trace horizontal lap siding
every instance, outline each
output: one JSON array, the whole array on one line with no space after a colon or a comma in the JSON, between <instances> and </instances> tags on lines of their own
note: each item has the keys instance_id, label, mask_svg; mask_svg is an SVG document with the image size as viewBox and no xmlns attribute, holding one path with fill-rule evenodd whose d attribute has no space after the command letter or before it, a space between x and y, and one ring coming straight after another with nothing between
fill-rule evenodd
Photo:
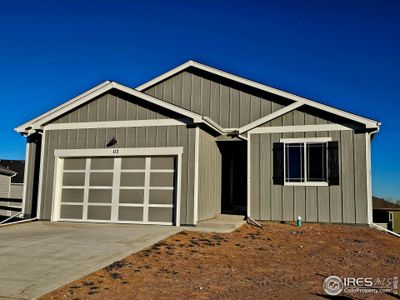
<instances>
[{"instance_id":1,"label":"horizontal lap siding","mask_svg":"<svg viewBox=\"0 0 400 300\"><path fill-rule=\"evenodd\" d=\"M267 96L255 90L251 92L247 89L232 83L218 81L216 78L209 78L203 74L198 74L188 71L184 71L151 87L143 92L208 117L223 127L228 128L237 128L245 125L283 107L282 104L272 100Z\"/></svg>"},{"instance_id":2,"label":"horizontal lap siding","mask_svg":"<svg viewBox=\"0 0 400 300\"><path fill-rule=\"evenodd\" d=\"M198 207L198 220L200 221L212 218L221 213L221 154L214 137L208 133L200 129L199 136L199 170Z\"/></svg>"},{"instance_id":3,"label":"horizontal lap siding","mask_svg":"<svg viewBox=\"0 0 400 300\"><path fill-rule=\"evenodd\" d=\"M43 164L42 191L42 195L41 210L43 219L50 219L51 215L53 192L54 168L55 159L54 154L54 149L79 149L104 148L106 143L114 136L118 142L118 148L151 147L183 147L184 151L182 158L181 210L181 224L192 224L193 222L194 158L195 136L195 128L187 128L184 126L169 126L167 127L135 128L108 128L69 130L55 130L45 132L45 143Z\"/></svg>"},{"instance_id":4,"label":"horizontal lap siding","mask_svg":"<svg viewBox=\"0 0 400 300\"><path fill-rule=\"evenodd\" d=\"M4 175L0 174L0 198L9 198L10 194L10 190L11 178L12 177Z\"/></svg>"},{"instance_id":5,"label":"horizontal lap siding","mask_svg":"<svg viewBox=\"0 0 400 300\"><path fill-rule=\"evenodd\" d=\"M323 222L367 224L367 182L366 159L366 133L349 130L343 131L283 133L250 134L250 176L251 192L250 196L251 202L250 206L251 216L261 220L292 221L296 220L297 216L302 216L303 220L311 222ZM339 157L340 161L340 178L338 186L318 187L284 186L272 184L272 158L273 154L272 149L274 142L278 142L282 138L305 138L308 137L331 137L333 141L338 141L340 149ZM269 127L299 125L307 125L326 124L332 121L299 111L294 111L263 125Z\"/></svg>"}]
</instances>

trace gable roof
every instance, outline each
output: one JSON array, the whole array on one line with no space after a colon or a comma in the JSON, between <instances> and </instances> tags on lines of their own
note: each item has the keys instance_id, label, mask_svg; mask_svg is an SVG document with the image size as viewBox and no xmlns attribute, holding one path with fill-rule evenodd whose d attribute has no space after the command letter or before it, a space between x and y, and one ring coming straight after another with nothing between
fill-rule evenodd
<instances>
[{"instance_id":1,"label":"gable roof","mask_svg":"<svg viewBox=\"0 0 400 300\"><path fill-rule=\"evenodd\" d=\"M36 130L41 129L46 124L73 109L86 103L112 89L116 89L158 106L192 119L194 123L204 122L202 116L198 114L159 99L136 90L115 82L110 81L106 81L79 95L64 103L45 113L15 128L17 132L30 134Z\"/></svg>"},{"instance_id":2,"label":"gable roof","mask_svg":"<svg viewBox=\"0 0 400 300\"><path fill-rule=\"evenodd\" d=\"M373 209L386 210L400 210L400 205L396 204L397 203L390 202L382 198L380 198L373 196Z\"/></svg>"},{"instance_id":3,"label":"gable roof","mask_svg":"<svg viewBox=\"0 0 400 300\"><path fill-rule=\"evenodd\" d=\"M287 92L253 81L218 69L190 60L189 61L145 83L137 87L135 90L142 91L166 79L191 67L240 83L257 89L283 97L305 105L307 105L350 120L363 124L368 128L378 128L381 124L380 122L367 118L323 104L313 100L309 99Z\"/></svg>"},{"instance_id":4,"label":"gable roof","mask_svg":"<svg viewBox=\"0 0 400 300\"><path fill-rule=\"evenodd\" d=\"M0 165L0 174L3 175L11 177L15 176L18 173L16 172L11 170L4 166Z\"/></svg>"},{"instance_id":5,"label":"gable roof","mask_svg":"<svg viewBox=\"0 0 400 300\"><path fill-rule=\"evenodd\" d=\"M0 160L0 166L7 169L8 170L13 172L17 174L16 175L12 177L11 182L14 183L23 183L24 179L25 164L25 160Z\"/></svg>"}]
</instances>

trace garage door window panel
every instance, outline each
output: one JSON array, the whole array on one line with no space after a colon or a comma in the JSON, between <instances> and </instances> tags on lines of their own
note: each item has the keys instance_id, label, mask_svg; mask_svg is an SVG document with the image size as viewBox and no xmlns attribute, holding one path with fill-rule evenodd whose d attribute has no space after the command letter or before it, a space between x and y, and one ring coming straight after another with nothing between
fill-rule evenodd
<instances>
[{"instance_id":1,"label":"garage door window panel","mask_svg":"<svg viewBox=\"0 0 400 300\"><path fill-rule=\"evenodd\" d=\"M114 167L114 158L92 158L91 161L91 169L92 171L101 170L112 170Z\"/></svg>"},{"instance_id":2,"label":"garage door window panel","mask_svg":"<svg viewBox=\"0 0 400 300\"><path fill-rule=\"evenodd\" d=\"M113 183L113 173L91 173L90 176L90 186L106 187L111 187Z\"/></svg>"},{"instance_id":3,"label":"garage door window panel","mask_svg":"<svg viewBox=\"0 0 400 300\"><path fill-rule=\"evenodd\" d=\"M145 179L145 173L133 173L121 172L121 175L120 186L125 187L144 187Z\"/></svg>"},{"instance_id":4,"label":"garage door window panel","mask_svg":"<svg viewBox=\"0 0 400 300\"><path fill-rule=\"evenodd\" d=\"M85 177L85 173L64 173L63 176L63 186L79 186L83 187L84 185Z\"/></svg>"},{"instance_id":5,"label":"garage door window panel","mask_svg":"<svg viewBox=\"0 0 400 300\"><path fill-rule=\"evenodd\" d=\"M83 215L83 206L81 205L61 205L61 209L60 218L65 219L82 219Z\"/></svg>"},{"instance_id":6,"label":"garage door window panel","mask_svg":"<svg viewBox=\"0 0 400 300\"><path fill-rule=\"evenodd\" d=\"M154 170L169 170L173 172L175 168L175 159L172 157L152 157L151 162L151 169Z\"/></svg>"},{"instance_id":7,"label":"garage door window panel","mask_svg":"<svg viewBox=\"0 0 400 300\"><path fill-rule=\"evenodd\" d=\"M169 223L173 222L173 208L167 207L149 207L149 217L148 221L151 222L164 222Z\"/></svg>"},{"instance_id":8,"label":"garage door window panel","mask_svg":"<svg viewBox=\"0 0 400 300\"><path fill-rule=\"evenodd\" d=\"M112 189L89 189L88 202L91 203L111 203L112 201Z\"/></svg>"},{"instance_id":9,"label":"garage door window panel","mask_svg":"<svg viewBox=\"0 0 400 300\"><path fill-rule=\"evenodd\" d=\"M144 190L142 189L138 190L134 189L120 189L119 194L119 203L122 204L143 204L144 202Z\"/></svg>"},{"instance_id":10,"label":"garage door window panel","mask_svg":"<svg viewBox=\"0 0 400 300\"><path fill-rule=\"evenodd\" d=\"M89 205L88 208L88 214L87 219L92 220L103 220L107 221L111 220L111 206L99 206Z\"/></svg>"},{"instance_id":11,"label":"garage door window panel","mask_svg":"<svg viewBox=\"0 0 400 300\"><path fill-rule=\"evenodd\" d=\"M142 170L144 173L145 165L145 158L143 157L128 157L126 158L122 158L121 167L122 170Z\"/></svg>"},{"instance_id":12,"label":"garage door window panel","mask_svg":"<svg viewBox=\"0 0 400 300\"><path fill-rule=\"evenodd\" d=\"M150 187L164 187L173 188L174 184L174 174L172 173L161 173L151 172L150 179Z\"/></svg>"},{"instance_id":13,"label":"garage door window panel","mask_svg":"<svg viewBox=\"0 0 400 300\"><path fill-rule=\"evenodd\" d=\"M84 171L86 167L86 158L69 158L64 160L64 171L80 170Z\"/></svg>"},{"instance_id":14,"label":"garage door window panel","mask_svg":"<svg viewBox=\"0 0 400 300\"><path fill-rule=\"evenodd\" d=\"M82 189L78 189L64 188L62 189L61 202L74 203L83 203L84 195L84 190Z\"/></svg>"},{"instance_id":15,"label":"garage door window panel","mask_svg":"<svg viewBox=\"0 0 400 300\"><path fill-rule=\"evenodd\" d=\"M142 222L143 222L143 208L141 207L119 207L118 218L118 220L123 221Z\"/></svg>"},{"instance_id":16,"label":"garage door window panel","mask_svg":"<svg viewBox=\"0 0 400 300\"><path fill-rule=\"evenodd\" d=\"M171 205L172 207L174 200L174 191L172 190L150 190L149 193L149 204L161 204L166 205L164 204Z\"/></svg>"}]
</instances>

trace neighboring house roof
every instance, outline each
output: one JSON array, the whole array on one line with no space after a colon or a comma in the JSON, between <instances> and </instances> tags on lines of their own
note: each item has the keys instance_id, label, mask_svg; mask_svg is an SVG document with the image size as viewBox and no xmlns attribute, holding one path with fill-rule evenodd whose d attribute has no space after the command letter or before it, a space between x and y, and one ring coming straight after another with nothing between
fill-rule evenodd
<instances>
[{"instance_id":1,"label":"neighboring house roof","mask_svg":"<svg viewBox=\"0 0 400 300\"><path fill-rule=\"evenodd\" d=\"M15 173L15 176L13 176L11 182L14 183L23 183L24 181L25 161L23 160L0 160L0 167L9 171L10 172Z\"/></svg>"},{"instance_id":2,"label":"neighboring house roof","mask_svg":"<svg viewBox=\"0 0 400 300\"><path fill-rule=\"evenodd\" d=\"M251 87L295 101L293 103L277 111L248 124L237 129L237 133L240 134L250 130L258 126L304 105L310 106L347 119L363 124L368 128L376 129L380 126L379 122L360 116L305 98L264 85L211 67L190 60L179 66L134 89L112 81L106 81L91 89L45 113L15 128L17 132L29 134L41 129L48 123L71 110L78 107L91 100L112 89L116 89L124 92L161 107L192 119L194 123L203 123L222 134L230 134L229 130L222 127L209 118L144 93L142 91L188 68L195 68Z\"/></svg>"},{"instance_id":3,"label":"neighboring house roof","mask_svg":"<svg viewBox=\"0 0 400 300\"><path fill-rule=\"evenodd\" d=\"M389 201L387 201L381 198L375 197L373 197L373 209L384 210L390 211L393 210L400 210L400 205L394 203Z\"/></svg>"},{"instance_id":4,"label":"neighboring house roof","mask_svg":"<svg viewBox=\"0 0 400 300\"><path fill-rule=\"evenodd\" d=\"M17 173L11 170L4 166L1 166L0 164L0 174L2 175L9 176L11 177L16 175Z\"/></svg>"},{"instance_id":5,"label":"neighboring house roof","mask_svg":"<svg viewBox=\"0 0 400 300\"><path fill-rule=\"evenodd\" d=\"M286 98L330 113L334 114L359 123L365 124L366 128L378 128L381 124L380 122L367 118L342 110L300 96L274 88L224 71L223 71L191 60L155 78L137 87L136 90L142 91L166 79L191 67L237 82L254 88Z\"/></svg>"}]
</instances>

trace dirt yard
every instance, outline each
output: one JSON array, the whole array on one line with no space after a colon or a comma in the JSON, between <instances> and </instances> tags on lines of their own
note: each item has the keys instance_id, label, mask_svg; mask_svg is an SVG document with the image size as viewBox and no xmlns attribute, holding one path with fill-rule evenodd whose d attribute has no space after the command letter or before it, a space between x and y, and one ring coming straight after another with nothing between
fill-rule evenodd
<instances>
[{"instance_id":1,"label":"dirt yard","mask_svg":"<svg viewBox=\"0 0 400 300\"><path fill-rule=\"evenodd\" d=\"M244 226L230 234L210 234L194 232L182 232L156 244L152 247L132 255L105 268L82 278L46 295L41 299L205 299L288 299L329 298L323 291L322 284L327 276L387 278L400 275L400 239L385 233L364 227L307 224L300 228L296 227L292 224L264 223L261 229L248 225ZM357 294L344 294L350 299L371 298L371 294L367 295ZM389 298L400 298L393 294L374 295L375 299Z\"/></svg>"}]
</instances>

